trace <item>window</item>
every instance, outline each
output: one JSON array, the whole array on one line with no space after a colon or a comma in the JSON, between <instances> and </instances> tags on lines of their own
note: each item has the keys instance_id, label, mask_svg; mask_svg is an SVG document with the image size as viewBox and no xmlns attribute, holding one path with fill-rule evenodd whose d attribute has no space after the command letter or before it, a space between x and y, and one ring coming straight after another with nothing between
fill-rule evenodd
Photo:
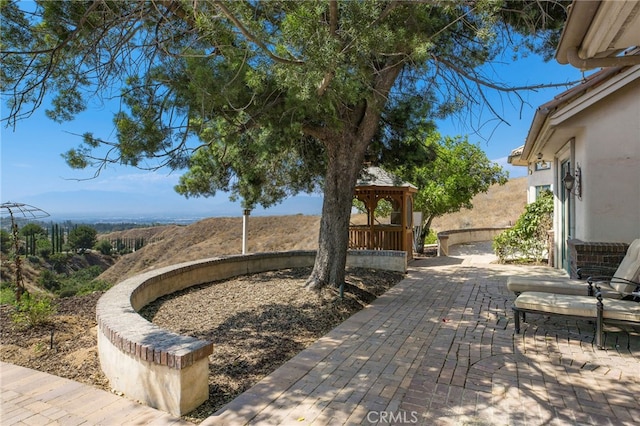
<instances>
[{"instance_id":1,"label":"window","mask_svg":"<svg viewBox=\"0 0 640 426\"><path fill-rule=\"evenodd\" d=\"M535 191L536 199L538 198L541 192L546 191L551 191L551 185L539 185L535 187Z\"/></svg>"},{"instance_id":2,"label":"window","mask_svg":"<svg viewBox=\"0 0 640 426\"><path fill-rule=\"evenodd\" d=\"M547 170L551 168L551 162L543 161L539 161L535 163L535 171L546 170Z\"/></svg>"}]
</instances>

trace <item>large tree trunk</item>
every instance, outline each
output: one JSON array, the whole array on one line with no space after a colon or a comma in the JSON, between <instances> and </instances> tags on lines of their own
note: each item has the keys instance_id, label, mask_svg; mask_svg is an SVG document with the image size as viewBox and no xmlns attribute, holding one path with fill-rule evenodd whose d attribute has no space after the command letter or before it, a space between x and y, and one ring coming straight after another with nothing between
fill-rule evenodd
<instances>
[{"instance_id":1,"label":"large tree trunk","mask_svg":"<svg viewBox=\"0 0 640 426\"><path fill-rule=\"evenodd\" d=\"M430 231L432 220L433 222L434 216L432 215L425 220L422 226L422 230L420 234L419 239L418 245L420 253L424 253L424 250L425 240L428 235Z\"/></svg>"},{"instance_id":2,"label":"large tree trunk","mask_svg":"<svg viewBox=\"0 0 640 426\"><path fill-rule=\"evenodd\" d=\"M326 128L316 131L314 136L319 138L325 146L328 160L324 186L324 195L322 215L320 226L318 250L313 270L306 284L307 289L318 290L330 284L336 286L344 283L349 230L348 231L355 186L364 158L366 150L378 127L381 114L387 101L388 94L402 68L403 62L393 62L392 58L389 63L383 66L373 77L372 96L361 104L345 108L343 118L344 127L338 134Z\"/></svg>"},{"instance_id":3,"label":"large tree trunk","mask_svg":"<svg viewBox=\"0 0 640 426\"><path fill-rule=\"evenodd\" d=\"M344 283L350 218L355 186L364 158L367 142L343 134L340 141L333 141L327 144L329 156L325 180L322 215L320 226L318 250L313 270L306 284L306 288L312 290L318 290L328 285L338 286Z\"/></svg>"}]
</instances>

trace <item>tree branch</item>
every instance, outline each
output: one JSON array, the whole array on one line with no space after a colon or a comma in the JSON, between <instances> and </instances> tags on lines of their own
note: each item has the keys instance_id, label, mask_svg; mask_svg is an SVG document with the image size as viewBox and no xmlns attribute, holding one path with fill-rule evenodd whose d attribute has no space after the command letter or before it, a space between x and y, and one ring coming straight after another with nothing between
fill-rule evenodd
<instances>
[{"instance_id":1,"label":"tree branch","mask_svg":"<svg viewBox=\"0 0 640 426\"><path fill-rule=\"evenodd\" d=\"M564 83L554 83L520 86L506 86L497 84L479 77L477 73L470 73L446 59L441 57L432 56L434 61L442 63L465 78L479 85L503 92L516 92L526 90L536 90L546 88L565 87L577 84L581 81L576 81Z\"/></svg>"},{"instance_id":2,"label":"tree branch","mask_svg":"<svg viewBox=\"0 0 640 426\"><path fill-rule=\"evenodd\" d=\"M240 20L236 18L226 6L220 1L215 1L214 3L218 8L240 31L245 37L263 50L270 58L276 62L289 65L303 65L304 61L297 59L292 60L280 57L271 52L269 48L246 28Z\"/></svg>"},{"instance_id":3,"label":"tree branch","mask_svg":"<svg viewBox=\"0 0 640 426\"><path fill-rule=\"evenodd\" d=\"M338 18L338 5L337 0L331 0L329 4L329 32L330 36L337 38ZM328 88L335 74L334 70L326 71L323 79L321 83L316 92L319 97L322 97Z\"/></svg>"}]
</instances>

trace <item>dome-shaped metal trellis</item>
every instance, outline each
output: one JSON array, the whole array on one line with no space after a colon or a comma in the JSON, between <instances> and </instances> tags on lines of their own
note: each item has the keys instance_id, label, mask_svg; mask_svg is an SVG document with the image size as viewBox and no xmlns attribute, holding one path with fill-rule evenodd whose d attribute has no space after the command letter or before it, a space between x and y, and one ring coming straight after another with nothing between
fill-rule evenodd
<instances>
[{"instance_id":1,"label":"dome-shaped metal trellis","mask_svg":"<svg viewBox=\"0 0 640 426\"><path fill-rule=\"evenodd\" d=\"M19 254L18 226L17 222L23 220L30 220L48 217L48 213L41 209L24 203L10 202L0 204L2 218L9 217L11 221L11 226L15 252L16 296L16 301L20 301L21 296L26 291L23 280L22 273L21 260Z\"/></svg>"}]
</instances>

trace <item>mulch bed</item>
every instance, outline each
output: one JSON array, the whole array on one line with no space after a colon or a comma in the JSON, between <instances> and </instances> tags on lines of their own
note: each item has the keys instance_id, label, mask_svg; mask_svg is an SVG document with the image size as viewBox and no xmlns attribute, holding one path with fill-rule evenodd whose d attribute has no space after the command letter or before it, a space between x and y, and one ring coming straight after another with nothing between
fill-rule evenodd
<instances>
[{"instance_id":1,"label":"mulch bed","mask_svg":"<svg viewBox=\"0 0 640 426\"><path fill-rule=\"evenodd\" d=\"M318 293L304 290L304 283L311 272L311 268L296 268L239 277L194 287L161 298L142 309L141 315L159 326L174 332L214 342L214 352L210 357L209 398L205 403L182 418L195 423L202 421L356 312L360 310L403 278L403 274L384 271L356 268L348 268L343 299L337 288L327 288ZM47 325L25 330L16 326L10 320L12 306L4 305L0 306L0 357L3 361L31 368L109 390L108 382L100 369L97 353L96 338L95 305L101 293L58 300L58 312Z\"/></svg>"}]
</instances>

